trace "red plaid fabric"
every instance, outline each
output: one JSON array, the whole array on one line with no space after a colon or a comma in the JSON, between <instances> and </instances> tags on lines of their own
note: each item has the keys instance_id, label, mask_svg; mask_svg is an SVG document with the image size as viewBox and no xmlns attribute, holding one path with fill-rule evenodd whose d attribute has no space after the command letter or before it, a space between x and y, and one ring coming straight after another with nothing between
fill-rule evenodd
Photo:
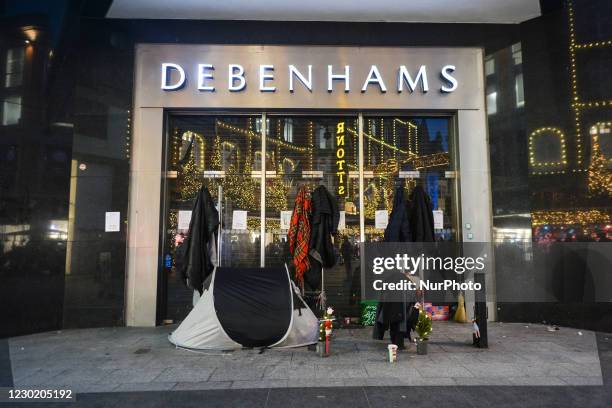
<instances>
[{"instance_id":1,"label":"red plaid fabric","mask_svg":"<svg viewBox=\"0 0 612 408\"><path fill-rule=\"evenodd\" d=\"M310 219L311 209L311 200L305 188L303 186L297 195L288 233L289 246L290 252L293 257L293 262L295 266L295 272L296 278L300 284L303 284L303 275L310 267L308 255L309 249L309 243L311 231Z\"/></svg>"}]
</instances>

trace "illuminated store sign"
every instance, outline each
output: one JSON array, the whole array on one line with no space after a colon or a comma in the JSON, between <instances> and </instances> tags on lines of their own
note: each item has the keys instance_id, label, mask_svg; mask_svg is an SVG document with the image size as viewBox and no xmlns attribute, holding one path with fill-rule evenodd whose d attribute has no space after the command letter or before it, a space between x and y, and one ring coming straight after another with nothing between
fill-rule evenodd
<instances>
[{"instance_id":1,"label":"illuminated store sign","mask_svg":"<svg viewBox=\"0 0 612 408\"><path fill-rule=\"evenodd\" d=\"M165 91L174 91L182 89L188 81L194 84L199 91L214 92L218 86L226 86L227 91L234 92L244 91L247 86L247 74L244 66L239 64L229 64L222 69L227 69L227 82L222 84L215 80L215 72L218 67L209 63L198 63L196 68L192 69L194 81L189 81L188 69L177 63L164 61L161 65L161 89ZM365 79L352 79L360 84L360 92L365 93L372 86L384 93L388 90L387 84L393 84L393 89L401 94L404 90L411 92L419 90L423 93L430 91L427 65L420 65L416 73L411 73L405 65L399 65L395 78L391 79L383 77L377 65L370 65ZM306 91L313 92L313 65L309 64L305 67L298 68L295 64L280 68L287 71L288 83L286 89L293 93L298 82ZM351 91L351 65L346 65L338 68L331 65L326 65L326 92L334 92L334 83L340 83L343 90L347 93ZM275 72L279 67L272 64L262 64L257 67L256 73L251 73L248 77L255 77L255 82L259 92L276 92L278 87L275 78ZM440 84L438 90L445 93L454 92L458 86L458 80L452 75L457 66L450 64L446 64L439 69Z\"/></svg>"},{"instance_id":2,"label":"illuminated store sign","mask_svg":"<svg viewBox=\"0 0 612 408\"><path fill-rule=\"evenodd\" d=\"M336 128L336 161L338 181L337 194L341 197L346 194L346 171L345 166L346 162L345 157L345 122L338 122Z\"/></svg>"},{"instance_id":3,"label":"illuminated store sign","mask_svg":"<svg viewBox=\"0 0 612 408\"><path fill-rule=\"evenodd\" d=\"M363 47L324 46L142 44L136 46L136 82L139 91L135 98L136 106L161 107L168 109L192 107L218 109L364 109L433 110L481 109L484 83L482 50L477 48Z\"/></svg>"}]
</instances>

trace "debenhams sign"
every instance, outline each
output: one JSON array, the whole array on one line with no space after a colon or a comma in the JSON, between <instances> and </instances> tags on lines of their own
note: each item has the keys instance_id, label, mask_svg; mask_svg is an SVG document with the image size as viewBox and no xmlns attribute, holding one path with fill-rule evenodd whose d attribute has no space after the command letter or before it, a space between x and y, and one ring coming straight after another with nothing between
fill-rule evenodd
<instances>
[{"instance_id":1,"label":"debenhams sign","mask_svg":"<svg viewBox=\"0 0 612 408\"><path fill-rule=\"evenodd\" d=\"M480 49L462 48L425 48L266 46L172 45L144 44L137 47L136 74L136 102L139 106L179 108L330 109L479 109L482 103L482 58Z\"/></svg>"}]
</instances>

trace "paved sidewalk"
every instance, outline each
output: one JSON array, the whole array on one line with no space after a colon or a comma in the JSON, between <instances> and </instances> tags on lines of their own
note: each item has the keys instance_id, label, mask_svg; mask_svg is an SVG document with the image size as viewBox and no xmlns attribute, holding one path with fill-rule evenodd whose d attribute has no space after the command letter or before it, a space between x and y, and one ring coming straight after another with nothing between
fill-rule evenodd
<instances>
[{"instance_id":1,"label":"paved sidewalk","mask_svg":"<svg viewBox=\"0 0 612 408\"><path fill-rule=\"evenodd\" d=\"M18 337L9 339L12 372L15 387L37 388L41 387L70 388L78 392L96 392L273 388L301 387L386 386L528 385L533 386L603 385L595 333L564 328L556 332L547 332L544 325L494 323L489 325L489 349L472 348L470 325L441 322L435 322L427 356L417 356L413 345L408 351L400 353L397 364L385 362L387 342L371 340L371 329L337 330L331 358L321 358L305 348L295 349L244 350L232 352L197 352L173 348L166 338L173 326L150 328L114 328L69 330Z\"/></svg>"}]
</instances>

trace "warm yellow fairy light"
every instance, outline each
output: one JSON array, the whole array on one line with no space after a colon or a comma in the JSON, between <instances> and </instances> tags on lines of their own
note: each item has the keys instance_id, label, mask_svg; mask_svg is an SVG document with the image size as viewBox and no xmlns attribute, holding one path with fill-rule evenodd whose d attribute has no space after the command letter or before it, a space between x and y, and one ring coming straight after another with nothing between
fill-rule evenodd
<instances>
[{"instance_id":1,"label":"warm yellow fairy light","mask_svg":"<svg viewBox=\"0 0 612 408\"><path fill-rule=\"evenodd\" d=\"M532 212L532 226L551 225L579 225L610 224L612 220L609 212L594 209L591 210L552 211L546 210Z\"/></svg>"},{"instance_id":2,"label":"warm yellow fairy light","mask_svg":"<svg viewBox=\"0 0 612 408\"><path fill-rule=\"evenodd\" d=\"M250 130L237 127L226 123L219 120L217 120L217 126L224 129L229 130L236 133L254 137L261 139L261 135L258 133ZM285 142L285 141L268 136L265 141L275 145L279 145L290 150L301 152L307 152L309 148L305 147L300 147L293 144Z\"/></svg>"},{"instance_id":3,"label":"warm yellow fairy light","mask_svg":"<svg viewBox=\"0 0 612 408\"><path fill-rule=\"evenodd\" d=\"M308 147L309 145L308 154L308 159L309 169L310 171L314 170L314 161L313 157L314 153L314 145L313 141L314 137L314 126L312 121L309 121L308 136Z\"/></svg>"},{"instance_id":4,"label":"warm yellow fairy light","mask_svg":"<svg viewBox=\"0 0 612 408\"><path fill-rule=\"evenodd\" d=\"M385 147L403 154L408 154L413 155L415 154L398 148L384 141L372 136L372 135L366 132L364 132L364 137L368 138L369 141L373 141ZM348 128L347 127L347 132L355 135L359 134L354 129Z\"/></svg>"},{"instance_id":5,"label":"warm yellow fairy light","mask_svg":"<svg viewBox=\"0 0 612 408\"><path fill-rule=\"evenodd\" d=\"M542 127L532 132L529 137L528 147L529 155L529 162L532 167L552 167L550 166L558 167L567 165L566 145L565 140L565 136L560 129L552 127ZM560 145L560 159L556 162L537 162L535 156L535 138L544 133L552 133L559 137Z\"/></svg>"}]
</instances>

